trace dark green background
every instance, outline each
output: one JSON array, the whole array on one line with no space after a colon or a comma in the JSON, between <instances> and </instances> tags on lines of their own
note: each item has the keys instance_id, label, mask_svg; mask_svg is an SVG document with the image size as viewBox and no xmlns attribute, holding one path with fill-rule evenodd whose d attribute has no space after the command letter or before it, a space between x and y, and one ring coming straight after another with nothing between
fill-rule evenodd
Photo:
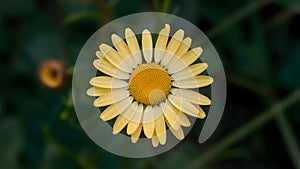
<instances>
[{"instance_id":1,"label":"dark green background","mask_svg":"<svg viewBox=\"0 0 300 169\"><path fill-rule=\"evenodd\" d=\"M204 1L189 0L185 1L175 0L158 1L118 0L105 1L101 0L59 0L55 1L29 0L1 0L0 5L0 53L1 57L0 66L0 165L0 169L35 168L49 169L102 168L136 168L143 169L162 168L166 169L177 168L203 168L212 169L216 168L229 169L234 168L277 169L300 168L299 138L300 116L299 92L300 82L300 0L262 0L258 1L240 0L230 0L224 1L216 0ZM119 157L105 151L92 142L84 132L80 126L73 108L69 101L71 87L70 83L62 90L50 90L44 87L39 83L37 72L39 64L44 60L51 58L64 59L70 68L74 65L81 48L89 37L103 25L117 18L128 14L146 11L168 12L184 18L196 25L207 34L218 52L225 68L228 82L228 92L226 108L221 123L212 137L205 144L199 144L197 140L203 123L198 121L186 138L173 149L159 156L143 159L132 159ZM295 98L292 105L285 98ZM273 105L277 106L270 112L263 111L270 109Z\"/></svg>"}]
</instances>

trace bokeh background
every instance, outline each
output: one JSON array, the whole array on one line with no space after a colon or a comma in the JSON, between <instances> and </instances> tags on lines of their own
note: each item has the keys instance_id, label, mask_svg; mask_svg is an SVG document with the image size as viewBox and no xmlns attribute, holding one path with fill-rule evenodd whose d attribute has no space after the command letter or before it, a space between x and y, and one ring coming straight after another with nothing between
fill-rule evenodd
<instances>
[{"instance_id":1,"label":"bokeh background","mask_svg":"<svg viewBox=\"0 0 300 169\"><path fill-rule=\"evenodd\" d=\"M232 169L238 168L247 169L300 169L299 135L300 117L300 0L230 0L224 1L214 0L206 1L188 0L184 1L176 0L152 1L140 0L60 0L52 1L30 0L0 0L0 86L0 169L29 169L33 168L50 169L85 169L108 168L125 169L129 168L146 169L162 168L167 169L175 168ZM203 124L200 119L184 140L171 150L158 156L142 159L132 159L119 157L105 151L92 142L84 132L77 119L72 104L70 76L77 57L86 40L96 31L108 22L125 15L146 11L168 12L184 18L196 25L208 36L219 53L226 72L228 83L228 91L226 108L220 124L213 136L205 144L199 144L197 140ZM48 59L59 59L67 64L67 80L64 87L56 90L50 89L40 83L38 71L42 63Z\"/></svg>"}]
</instances>

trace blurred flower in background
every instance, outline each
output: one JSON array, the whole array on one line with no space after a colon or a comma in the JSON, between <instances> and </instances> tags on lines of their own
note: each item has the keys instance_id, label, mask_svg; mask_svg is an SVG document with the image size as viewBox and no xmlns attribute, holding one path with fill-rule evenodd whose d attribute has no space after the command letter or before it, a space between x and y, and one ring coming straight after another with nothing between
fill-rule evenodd
<instances>
[{"instance_id":1,"label":"blurred flower in background","mask_svg":"<svg viewBox=\"0 0 300 169\"><path fill-rule=\"evenodd\" d=\"M62 60L54 59L50 59L42 62L39 68L38 74L41 82L45 87L52 89L57 89L61 88L65 85L67 78L67 69L66 65Z\"/></svg>"}]
</instances>

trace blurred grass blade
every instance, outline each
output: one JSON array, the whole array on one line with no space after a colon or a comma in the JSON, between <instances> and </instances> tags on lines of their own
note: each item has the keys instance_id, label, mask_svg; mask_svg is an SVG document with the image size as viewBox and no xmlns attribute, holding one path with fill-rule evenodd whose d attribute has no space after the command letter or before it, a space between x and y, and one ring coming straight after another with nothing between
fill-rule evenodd
<instances>
[{"instance_id":1,"label":"blurred grass blade","mask_svg":"<svg viewBox=\"0 0 300 169\"><path fill-rule=\"evenodd\" d=\"M271 2L273 1L269 0L262 0L260 1L253 1L230 16L223 21L221 22L212 29L207 32L207 36L211 38L212 38L218 35L231 26L235 24L239 21L243 19L251 14L256 11L267 5Z\"/></svg>"},{"instance_id":2,"label":"blurred grass blade","mask_svg":"<svg viewBox=\"0 0 300 169\"><path fill-rule=\"evenodd\" d=\"M291 159L296 169L300 169L300 150L294 133L287 119L281 110L278 110L278 113L276 117L276 122L279 130L282 136L282 138L284 142Z\"/></svg>"},{"instance_id":3,"label":"blurred grass blade","mask_svg":"<svg viewBox=\"0 0 300 169\"><path fill-rule=\"evenodd\" d=\"M265 111L261 113L253 119L233 132L227 136L205 153L204 154L197 157L193 160L187 168L192 169L200 168L203 165L221 152L225 150L231 146L235 144L263 125L267 122L274 118L278 113L278 109L284 110L290 106L300 101L300 88L299 88L293 92L285 98Z\"/></svg>"}]
</instances>

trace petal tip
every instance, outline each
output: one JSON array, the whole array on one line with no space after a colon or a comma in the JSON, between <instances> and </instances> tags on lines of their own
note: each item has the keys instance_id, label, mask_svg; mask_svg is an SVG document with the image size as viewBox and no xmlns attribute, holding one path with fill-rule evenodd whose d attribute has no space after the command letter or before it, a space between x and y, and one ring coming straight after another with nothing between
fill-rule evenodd
<instances>
[{"instance_id":1,"label":"petal tip","mask_svg":"<svg viewBox=\"0 0 300 169\"><path fill-rule=\"evenodd\" d=\"M144 29L142 33L143 34L150 34L150 31L148 29Z\"/></svg>"},{"instance_id":2,"label":"petal tip","mask_svg":"<svg viewBox=\"0 0 300 169\"><path fill-rule=\"evenodd\" d=\"M126 28L125 31L125 37L126 39L131 37L135 36L135 34L130 28Z\"/></svg>"}]
</instances>

